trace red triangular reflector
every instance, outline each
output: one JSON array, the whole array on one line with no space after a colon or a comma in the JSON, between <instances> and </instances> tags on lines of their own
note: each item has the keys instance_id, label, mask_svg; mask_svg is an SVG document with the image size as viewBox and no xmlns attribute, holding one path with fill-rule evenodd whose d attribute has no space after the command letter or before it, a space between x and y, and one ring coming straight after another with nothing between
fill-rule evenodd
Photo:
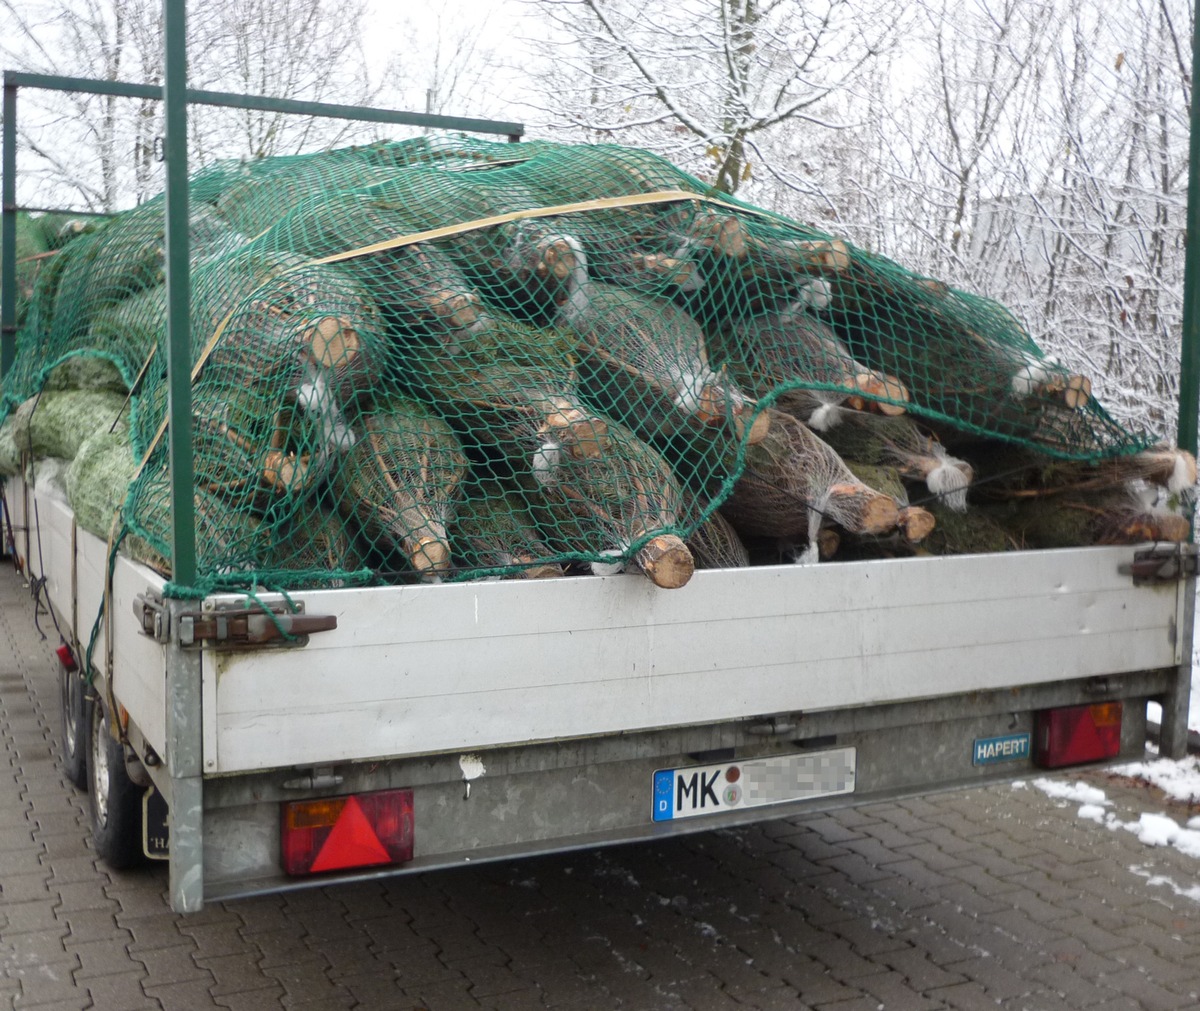
<instances>
[{"instance_id":1,"label":"red triangular reflector","mask_svg":"<svg viewBox=\"0 0 1200 1011\"><path fill-rule=\"evenodd\" d=\"M348 797L343 810L309 870L315 872L391 862L391 856L381 842L355 797Z\"/></svg>"}]
</instances>

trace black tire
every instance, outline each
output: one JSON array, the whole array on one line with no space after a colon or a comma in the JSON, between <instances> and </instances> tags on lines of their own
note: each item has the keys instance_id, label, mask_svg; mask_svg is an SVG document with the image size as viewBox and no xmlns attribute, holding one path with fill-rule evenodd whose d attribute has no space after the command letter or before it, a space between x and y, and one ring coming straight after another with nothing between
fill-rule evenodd
<instances>
[{"instance_id":1,"label":"black tire","mask_svg":"<svg viewBox=\"0 0 1200 1011\"><path fill-rule=\"evenodd\" d=\"M126 771L122 745L114 740L108 728L104 705L99 698L88 706L89 713L86 754L87 758L87 779L93 840L96 852L112 870L124 870L138 866L143 862L142 833L142 790L130 780Z\"/></svg>"},{"instance_id":2,"label":"black tire","mask_svg":"<svg viewBox=\"0 0 1200 1011\"><path fill-rule=\"evenodd\" d=\"M60 750L64 774L73 785L80 789L87 789L88 781L86 762L89 709L85 701L87 689L78 671L70 672L64 668L61 673L60 688Z\"/></svg>"}]
</instances>

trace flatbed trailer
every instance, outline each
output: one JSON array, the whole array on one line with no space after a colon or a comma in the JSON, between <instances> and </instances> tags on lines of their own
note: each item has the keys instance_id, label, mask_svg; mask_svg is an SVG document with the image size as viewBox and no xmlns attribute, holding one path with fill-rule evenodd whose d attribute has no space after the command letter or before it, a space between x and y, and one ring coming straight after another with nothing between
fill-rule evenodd
<instances>
[{"instance_id":1,"label":"flatbed trailer","mask_svg":"<svg viewBox=\"0 0 1200 1011\"><path fill-rule=\"evenodd\" d=\"M194 910L205 900L691 832L1022 776L1058 763L1144 756L1147 743L1146 703L1162 703L1162 753L1180 755L1185 745L1195 587L1192 547L1113 547L700 571L684 589L662 592L637 575L306 591L291 595L303 619L295 642L281 642L263 614L246 634L246 611L283 603L278 595L216 594L182 617L162 604L163 577L120 554L109 574L107 543L79 528L62 499L13 479L6 488L19 563L36 579L76 657L84 656L104 596L110 599L92 648L94 707L117 711L125 740L114 752L126 769L100 755L114 744L102 721L84 720L78 742L91 749L89 790L104 791L93 770L105 765L109 794L92 802L124 831L145 834L148 852L172 860L172 902ZM405 797L400 859L310 873L284 869L289 804L394 791ZM1056 721L1080 711L1090 714L1081 734L1107 740L1103 754L1053 743ZM181 713L171 689L172 653L198 672L198 707ZM144 798L147 791L167 801L170 841ZM114 790L127 769L134 791ZM257 634L275 638L258 646L243 641Z\"/></svg>"},{"instance_id":2,"label":"flatbed trailer","mask_svg":"<svg viewBox=\"0 0 1200 1011\"><path fill-rule=\"evenodd\" d=\"M196 532L188 511L172 510L174 585L78 526L59 492L12 477L3 484L12 555L61 631L63 758L68 777L89 791L97 853L118 870L147 856L169 860L171 907L192 912L211 900L706 830L1028 775L1035 769L1143 757L1148 744L1147 704L1162 706L1159 753L1176 758L1186 751L1196 580L1194 545L1106 547L698 571L683 588L663 591L634 575L350 588L180 598L196 574ZM466 130L488 129L518 140L523 127L188 90L182 3L165 8L165 86L5 74L0 297L0 376L15 358L16 91L20 86L102 94L165 103L167 360L172 502L192 499L186 107L198 103ZM1200 366L1196 321L1200 243L1189 251L1178 445L1196 453ZM1189 230L1200 232L1195 130Z\"/></svg>"}]
</instances>

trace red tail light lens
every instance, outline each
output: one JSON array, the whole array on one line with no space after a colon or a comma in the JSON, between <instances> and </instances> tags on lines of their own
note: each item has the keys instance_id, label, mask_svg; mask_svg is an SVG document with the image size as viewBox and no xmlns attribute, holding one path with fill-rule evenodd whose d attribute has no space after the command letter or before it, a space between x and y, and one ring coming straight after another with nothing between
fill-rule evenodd
<instances>
[{"instance_id":1,"label":"red tail light lens","mask_svg":"<svg viewBox=\"0 0 1200 1011\"><path fill-rule=\"evenodd\" d=\"M406 862L412 859L414 828L412 790L402 789L352 795L341 797L283 803L281 815L281 860L284 871L293 876L336 870Z\"/></svg>"},{"instance_id":2,"label":"red tail light lens","mask_svg":"<svg viewBox=\"0 0 1200 1011\"><path fill-rule=\"evenodd\" d=\"M1035 753L1035 762L1042 767L1053 768L1102 760L1117 756L1120 751L1123 704L1119 701L1044 710L1038 714Z\"/></svg>"}]
</instances>

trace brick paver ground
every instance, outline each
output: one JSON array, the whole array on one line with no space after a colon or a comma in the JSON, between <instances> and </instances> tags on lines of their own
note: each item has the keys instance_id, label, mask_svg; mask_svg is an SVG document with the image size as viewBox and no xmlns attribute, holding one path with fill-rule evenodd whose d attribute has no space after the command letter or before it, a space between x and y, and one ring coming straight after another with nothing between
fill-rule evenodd
<instances>
[{"instance_id":1,"label":"brick paver ground","mask_svg":"<svg viewBox=\"0 0 1200 1011\"><path fill-rule=\"evenodd\" d=\"M111 874L91 853L84 797L64 781L57 762L57 669L50 646L33 631L31 599L20 579L4 566L0 578L0 1007L108 1011L301 1008L426 1009L541 1009L915 1011L1186 1009L1200 1007L1200 902L1183 894L1195 887L1200 862L1171 848L1147 849L1130 832L1103 827L1034 788L1005 786L947 794L676 840L208 906L192 916L176 916L166 908L164 868L128 875ZM1183 821L1188 811L1166 807L1155 794L1092 773L1126 822L1152 807Z\"/></svg>"}]
</instances>

